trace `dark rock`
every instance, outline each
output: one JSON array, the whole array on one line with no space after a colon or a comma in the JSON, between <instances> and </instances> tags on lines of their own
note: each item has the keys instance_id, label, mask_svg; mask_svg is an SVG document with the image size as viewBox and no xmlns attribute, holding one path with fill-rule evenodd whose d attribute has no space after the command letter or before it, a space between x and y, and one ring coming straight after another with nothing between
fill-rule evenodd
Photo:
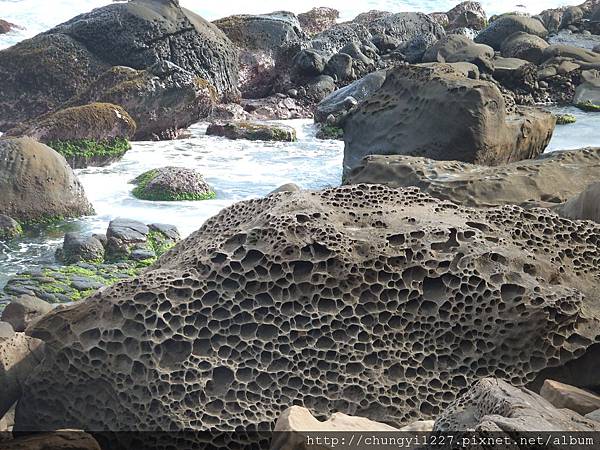
<instances>
[{"instance_id":1,"label":"dark rock","mask_svg":"<svg viewBox=\"0 0 600 450\"><path fill-rule=\"evenodd\" d=\"M31 324L44 315L52 311L52 305L36 297L32 297L31 295L23 295L16 298L8 304L2 313L2 321L11 324L15 331L20 332L24 332Z\"/></svg>"},{"instance_id":2,"label":"dark rock","mask_svg":"<svg viewBox=\"0 0 600 450\"><path fill-rule=\"evenodd\" d=\"M281 98L275 95L260 99L243 99L241 103L245 111L249 113L249 117L252 121L275 120L306 118L312 118L312 113L311 108L306 106L306 104L291 98ZM300 88L298 95L306 96L306 88Z\"/></svg>"},{"instance_id":3,"label":"dark rock","mask_svg":"<svg viewBox=\"0 0 600 450\"><path fill-rule=\"evenodd\" d=\"M310 79L305 86L306 90L306 96L314 102L318 103L329 95L336 90L336 86L335 82L331 76L325 75L320 75L320 76Z\"/></svg>"},{"instance_id":4,"label":"dark rock","mask_svg":"<svg viewBox=\"0 0 600 450\"><path fill-rule=\"evenodd\" d=\"M502 44L508 37L517 32L523 32L543 38L547 38L548 32L540 20L526 16L514 15L506 15L491 23L487 28L477 35L475 42L488 45L497 50L501 49Z\"/></svg>"},{"instance_id":5,"label":"dark rock","mask_svg":"<svg viewBox=\"0 0 600 450\"><path fill-rule=\"evenodd\" d=\"M150 229L144 223L129 219L118 218L110 221L107 233L107 238L109 239L113 238L130 244L142 242L145 242Z\"/></svg>"},{"instance_id":6,"label":"dark rock","mask_svg":"<svg viewBox=\"0 0 600 450\"><path fill-rule=\"evenodd\" d=\"M178 167L163 167L165 168L154 169L144 173L131 182L136 186L132 193L135 197L143 200L156 201L195 201L206 200L215 198L216 194L197 170Z\"/></svg>"},{"instance_id":7,"label":"dark rock","mask_svg":"<svg viewBox=\"0 0 600 450\"><path fill-rule=\"evenodd\" d=\"M446 13L448 20L447 29L451 30L459 28L468 28L478 31L484 29L487 24L487 16L482 6L479 2L470 1L466 1L461 3Z\"/></svg>"},{"instance_id":8,"label":"dark rock","mask_svg":"<svg viewBox=\"0 0 600 450\"><path fill-rule=\"evenodd\" d=\"M541 154L550 141L555 125L555 119L551 114L532 109L518 109L513 113L508 110L506 102L500 90L490 82L468 79L451 66L440 64L429 67L407 66L395 68L388 72L386 80L382 87L356 107L343 124L345 145L344 170L345 174L358 165L364 156L371 154L397 154L428 157L441 160L453 160L490 165L497 165L535 157Z\"/></svg>"},{"instance_id":9,"label":"dark rock","mask_svg":"<svg viewBox=\"0 0 600 450\"><path fill-rule=\"evenodd\" d=\"M574 62L579 63L600 64L600 54L578 47L568 45L554 44L544 49L543 57L545 61L554 58L568 58L573 60Z\"/></svg>"},{"instance_id":10,"label":"dark rock","mask_svg":"<svg viewBox=\"0 0 600 450\"><path fill-rule=\"evenodd\" d=\"M210 122L235 121L244 121L249 119L249 115L240 104L234 103L229 103L227 104L219 104L214 107L209 119Z\"/></svg>"},{"instance_id":11,"label":"dark rock","mask_svg":"<svg viewBox=\"0 0 600 450\"><path fill-rule=\"evenodd\" d=\"M315 76L322 74L328 61L324 56L317 51L312 49L306 49L297 53L294 59L294 69L302 75Z\"/></svg>"},{"instance_id":12,"label":"dark rock","mask_svg":"<svg viewBox=\"0 0 600 450\"><path fill-rule=\"evenodd\" d=\"M343 53L337 53L331 57L326 66L325 71L326 74L331 76L339 82L343 82L351 79L354 77L353 66L353 59L350 55Z\"/></svg>"},{"instance_id":13,"label":"dark rock","mask_svg":"<svg viewBox=\"0 0 600 450\"><path fill-rule=\"evenodd\" d=\"M50 148L29 138L9 139L0 139L0 207L0 213L5 214L19 221L23 225L38 222L56 221L61 218L76 217L93 213L93 209L87 199L83 188L63 157Z\"/></svg>"},{"instance_id":14,"label":"dark rock","mask_svg":"<svg viewBox=\"0 0 600 450\"><path fill-rule=\"evenodd\" d=\"M19 29L23 29L22 28L10 22L0 19L0 35L5 34L11 31Z\"/></svg>"},{"instance_id":15,"label":"dark rock","mask_svg":"<svg viewBox=\"0 0 600 450\"><path fill-rule=\"evenodd\" d=\"M21 235L23 232L22 228L19 223L10 217L0 214L0 241L13 239Z\"/></svg>"},{"instance_id":16,"label":"dark rock","mask_svg":"<svg viewBox=\"0 0 600 450\"><path fill-rule=\"evenodd\" d=\"M588 70L581 73L581 84L576 89L573 101L574 104L584 104L588 103L592 105L596 105L600 111L600 70Z\"/></svg>"},{"instance_id":17,"label":"dark rock","mask_svg":"<svg viewBox=\"0 0 600 450\"><path fill-rule=\"evenodd\" d=\"M177 242L181 240L181 236L176 226L168 224L163 224L156 223L148 225L151 232L157 232L165 236L165 237L173 242Z\"/></svg>"},{"instance_id":18,"label":"dark rock","mask_svg":"<svg viewBox=\"0 0 600 450\"><path fill-rule=\"evenodd\" d=\"M404 57L405 61L412 64L419 63L424 60L424 56L438 41L439 43L438 37L430 33L428 33L417 36L410 40L398 46L396 51L401 53Z\"/></svg>"},{"instance_id":19,"label":"dark rock","mask_svg":"<svg viewBox=\"0 0 600 450\"><path fill-rule=\"evenodd\" d=\"M474 384L465 394L446 409L437 419L434 426L434 432L480 431L491 432L503 432L509 435L516 433L526 433L535 430L539 432L584 432L600 431L600 424L585 418L574 412L564 409L557 409L542 397L527 389L521 389L514 387L502 380L494 378L484 378ZM550 448L558 450L561 445Z\"/></svg>"},{"instance_id":20,"label":"dark rock","mask_svg":"<svg viewBox=\"0 0 600 450\"><path fill-rule=\"evenodd\" d=\"M105 250L102 242L92 236L85 236L75 232L65 234L62 248L57 251L57 259L65 264L75 264L81 262L101 262L104 260Z\"/></svg>"},{"instance_id":21,"label":"dark rock","mask_svg":"<svg viewBox=\"0 0 600 450\"><path fill-rule=\"evenodd\" d=\"M330 28L336 24L339 17L339 11L332 8L322 7L315 7L309 11L298 15L298 20L304 32L310 36L313 36Z\"/></svg>"},{"instance_id":22,"label":"dark rock","mask_svg":"<svg viewBox=\"0 0 600 450\"><path fill-rule=\"evenodd\" d=\"M156 256L155 252L150 249L145 248L141 248L139 249L135 249L130 253L129 258L134 261L143 261L150 260L156 258Z\"/></svg>"},{"instance_id":23,"label":"dark rock","mask_svg":"<svg viewBox=\"0 0 600 450\"><path fill-rule=\"evenodd\" d=\"M569 6L564 11L560 25L560 29L567 28L574 25L576 26L580 25L584 18L584 11L580 7L576 6Z\"/></svg>"},{"instance_id":24,"label":"dark rock","mask_svg":"<svg viewBox=\"0 0 600 450\"><path fill-rule=\"evenodd\" d=\"M423 62L434 62L447 63L466 62L474 64L481 70L488 71L493 71L493 65L491 61L495 54L494 49L487 45L481 44L477 44L472 40L467 37L459 35L449 35L441 39L430 48L423 56Z\"/></svg>"},{"instance_id":25,"label":"dark rock","mask_svg":"<svg viewBox=\"0 0 600 450\"><path fill-rule=\"evenodd\" d=\"M517 32L508 37L502 44L501 49L503 57L524 59L535 64L540 64L545 60L544 51L549 45L545 40L537 36L521 32Z\"/></svg>"},{"instance_id":26,"label":"dark rock","mask_svg":"<svg viewBox=\"0 0 600 450\"><path fill-rule=\"evenodd\" d=\"M219 136L234 140L241 139L267 141L281 141L292 142L296 140L296 133L294 129L288 126L280 125L265 124L253 122L232 122L221 124L210 124L206 133L211 136Z\"/></svg>"},{"instance_id":27,"label":"dark rock","mask_svg":"<svg viewBox=\"0 0 600 450\"><path fill-rule=\"evenodd\" d=\"M559 31L562 20L564 13L564 8L559 8L557 9L549 9L544 11L537 16L541 22L542 22L549 33L556 33Z\"/></svg>"}]
</instances>

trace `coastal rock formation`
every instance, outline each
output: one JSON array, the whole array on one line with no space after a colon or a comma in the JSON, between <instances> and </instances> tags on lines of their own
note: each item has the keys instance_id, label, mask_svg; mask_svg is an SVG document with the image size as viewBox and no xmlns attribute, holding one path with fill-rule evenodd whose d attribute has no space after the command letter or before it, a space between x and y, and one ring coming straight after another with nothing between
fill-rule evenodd
<instances>
[{"instance_id":1,"label":"coastal rock formation","mask_svg":"<svg viewBox=\"0 0 600 450\"><path fill-rule=\"evenodd\" d=\"M234 46L218 28L170 0L134 0L127 3L115 3L79 16L42 34L0 52L0 130L6 130L32 118L48 113L82 92L95 80L112 66L127 66L140 71L167 61L206 81L216 88L220 97L237 97L238 59Z\"/></svg>"},{"instance_id":2,"label":"coastal rock formation","mask_svg":"<svg viewBox=\"0 0 600 450\"><path fill-rule=\"evenodd\" d=\"M521 15L513 15L509 14L496 19L475 38L476 43L486 44L497 50L501 50L502 45L505 39L518 32L522 32L543 38L547 38L548 32L541 21L539 19Z\"/></svg>"},{"instance_id":3,"label":"coastal rock formation","mask_svg":"<svg viewBox=\"0 0 600 450\"><path fill-rule=\"evenodd\" d=\"M543 63L545 57L544 50L549 46L548 42L541 37L522 32L517 32L508 37L502 44L501 52L504 57L522 59L537 64Z\"/></svg>"},{"instance_id":4,"label":"coastal rock formation","mask_svg":"<svg viewBox=\"0 0 600 450\"><path fill-rule=\"evenodd\" d=\"M197 170L178 167L166 167L152 170L140 175L131 183L137 185L132 194L137 198L144 200L155 201L197 201L211 199L215 198L216 194Z\"/></svg>"},{"instance_id":5,"label":"coastal rock formation","mask_svg":"<svg viewBox=\"0 0 600 450\"><path fill-rule=\"evenodd\" d=\"M453 30L461 28L466 28L478 31L484 29L487 24L487 16L482 6L479 2L471 1L464 1L456 6L446 13L448 20L447 30Z\"/></svg>"},{"instance_id":6,"label":"coastal rock formation","mask_svg":"<svg viewBox=\"0 0 600 450\"><path fill-rule=\"evenodd\" d=\"M2 313L1 318L2 321L10 324L16 332L25 332L28 326L32 324L36 320L53 309L49 303L35 297L23 295L16 298L8 304Z\"/></svg>"},{"instance_id":7,"label":"coastal rock formation","mask_svg":"<svg viewBox=\"0 0 600 450\"><path fill-rule=\"evenodd\" d=\"M10 441L6 442L6 447L0 446L5 450L46 450L50 449L55 450L102 450L97 441L89 434L81 431L67 430L59 430L51 433L45 433L28 436L22 436Z\"/></svg>"},{"instance_id":8,"label":"coastal rock formation","mask_svg":"<svg viewBox=\"0 0 600 450\"><path fill-rule=\"evenodd\" d=\"M493 71L492 59L494 58L495 53L493 48L487 45L481 44L477 44L469 38L465 36L452 34L445 37L439 40L426 51L423 57L423 62L430 62L451 63L466 62L474 64L480 69L486 71Z\"/></svg>"},{"instance_id":9,"label":"coastal rock formation","mask_svg":"<svg viewBox=\"0 0 600 450\"><path fill-rule=\"evenodd\" d=\"M582 83L577 87L573 101L574 104L579 105L590 105L590 109L596 106L596 110L600 111L600 70L588 70L582 72L581 79L582 77Z\"/></svg>"},{"instance_id":10,"label":"coastal rock formation","mask_svg":"<svg viewBox=\"0 0 600 450\"><path fill-rule=\"evenodd\" d=\"M564 151L545 154L537 159L517 162L497 167L490 167L463 163L455 161L435 161L430 159L395 155L390 156L372 155L362 160L357 167L348 174L346 183L351 184L371 183L385 185L396 188L414 186L435 197L467 206L480 207L487 207L511 204L527 206L560 206L556 211L568 218L577 219L600 220L597 203L599 191L597 185L587 186L600 177L600 149L584 149L576 151ZM558 205L569 200L565 205Z\"/></svg>"},{"instance_id":11,"label":"coastal rock formation","mask_svg":"<svg viewBox=\"0 0 600 450\"><path fill-rule=\"evenodd\" d=\"M298 20L303 31L309 36L313 36L330 28L335 25L340 15L339 11L332 8L322 7L314 7L310 11L298 15Z\"/></svg>"},{"instance_id":12,"label":"coastal rock formation","mask_svg":"<svg viewBox=\"0 0 600 450\"><path fill-rule=\"evenodd\" d=\"M435 422L434 432L473 431L514 433L526 433L534 430L538 432L595 432L600 431L600 423L593 421L566 409L558 409L543 398L531 391L515 387L502 380L493 378L486 378L477 382L465 394L446 409ZM558 450L562 446L550 444L549 448Z\"/></svg>"},{"instance_id":13,"label":"coastal rock formation","mask_svg":"<svg viewBox=\"0 0 600 450\"><path fill-rule=\"evenodd\" d=\"M234 140L242 139L251 140L295 142L297 138L295 129L287 125L271 124L265 124L257 122L239 121L241 122L214 123L209 125L206 134L210 136L219 136Z\"/></svg>"},{"instance_id":14,"label":"coastal rock formation","mask_svg":"<svg viewBox=\"0 0 600 450\"><path fill-rule=\"evenodd\" d=\"M45 362L30 376L16 418L16 430L60 428L139 430L195 430L270 429L280 413L293 404L302 404L318 417L340 412L379 421L406 424L436 416L475 380L485 376L504 377L519 387L533 381L544 368L561 366L584 355L600 335L599 293L597 287L600 264L600 227L588 222L571 222L545 210L526 211L518 207L475 210L440 201L413 189L396 190L379 185L361 185L318 191L286 192L236 204L222 211L137 278L106 289L82 303L52 312L35 325L30 334L47 342Z\"/></svg>"},{"instance_id":15,"label":"coastal rock formation","mask_svg":"<svg viewBox=\"0 0 600 450\"><path fill-rule=\"evenodd\" d=\"M10 217L0 214L0 241L13 239L21 235L23 232L22 228L19 223Z\"/></svg>"},{"instance_id":16,"label":"coastal rock formation","mask_svg":"<svg viewBox=\"0 0 600 450\"><path fill-rule=\"evenodd\" d=\"M386 80L382 87L356 107L343 123L345 144L344 169L345 174L358 165L364 156L371 154L397 154L428 157L439 160L454 160L489 165L497 165L535 157L542 153L551 139L555 125L555 119L551 114L535 109L517 107L514 112L510 112L504 97L498 87L490 82L469 79L450 65L437 64L429 66L400 66L388 71Z\"/></svg>"},{"instance_id":17,"label":"coastal rock formation","mask_svg":"<svg viewBox=\"0 0 600 450\"><path fill-rule=\"evenodd\" d=\"M0 35L5 34L11 31L18 29L22 29L22 28L12 23L2 19L0 19Z\"/></svg>"},{"instance_id":18,"label":"coastal rock formation","mask_svg":"<svg viewBox=\"0 0 600 450\"><path fill-rule=\"evenodd\" d=\"M546 379L540 391L540 395L554 406L560 409L565 408L583 415L588 414L600 409L600 397L594 393L552 380Z\"/></svg>"},{"instance_id":19,"label":"coastal rock formation","mask_svg":"<svg viewBox=\"0 0 600 450\"><path fill-rule=\"evenodd\" d=\"M0 209L0 214L8 215L23 224L52 221L60 218L77 217L93 213L93 209L87 199L83 188L64 158L52 149L29 138L8 138L0 140Z\"/></svg>"}]
</instances>

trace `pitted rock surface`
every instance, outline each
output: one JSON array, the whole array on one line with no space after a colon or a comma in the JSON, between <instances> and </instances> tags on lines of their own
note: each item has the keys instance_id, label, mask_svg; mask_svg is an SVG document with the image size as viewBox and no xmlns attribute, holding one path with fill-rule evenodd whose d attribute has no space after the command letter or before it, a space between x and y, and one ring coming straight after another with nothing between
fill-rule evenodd
<instances>
[{"instance_id":1,"label":"pitted rock surface","mask_svg":"<svg viewBox=\"0 0 600 450\"><path fill-rule=\"evenodd\" d=\"M318 416L339 412L399 424L436 416L476 379L487 376L503 377L518 386L531 382L541 370L581 356L600 333L598 279L600 268L600 227L588 222L571 222L545 210L527 211L515 206L477 211L434 199L416 189L397 190L378 185L359 185L316 192L288 192L239 203L208 220L202 228L166 254L137 279L110 287L78 305L50 313L34 326L31 334L46 341L48 352L44 363L30 376L16 419L16 429L57 428L140 430L271 428L280 413L293 404L302 405Z\"/></svg>"}]
</instances>

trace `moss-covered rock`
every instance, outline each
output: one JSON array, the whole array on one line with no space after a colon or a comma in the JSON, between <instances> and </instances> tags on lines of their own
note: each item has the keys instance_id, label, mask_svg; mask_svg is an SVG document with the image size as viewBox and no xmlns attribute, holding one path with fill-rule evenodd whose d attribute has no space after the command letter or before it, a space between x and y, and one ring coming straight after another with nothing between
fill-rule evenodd
<instances>
[{"instance_id":1,"label":"moss-covered rock","mask_svg":"<svg viewBox=\"0 0 600 450\"><path fill-rule=\"evenodd\" d=\"M234 140L243 139L255 141L274 141L293 142L297 140L296 132L294 128L288 126L244 121L237 122L217 123L210 124L205 134L213 136L219 136Z\"/></svg>"},{"instance_id":2,"label":"moss-covered rock","mask_svg":"<svg viewBox=\"0 0 600 450\"><path fill-rule=\"evenodd\" d=\"M576 123L577 119L575 115L569 114L559 114L557 115L556 116L556 123L559 125L564 125Z\"/></svg>"},{"instance_id":3,"label":"moss-covered rock","mask_svg":"<svg viewBox=\"0 0 600 450\"><path fill-rule=\"evenodd\" d=\"M21 225L16 221L10 217L0 214L0 241L13 239L21 235L23 232Z\"/></svg>"},{"instance_id":4,"label":"moss-covered rock","mask_svg":"<svg viewBox=\"0 0 600 450\"><path fill-rule=\"evenodd\" d=\"M325 124L321 126L321 127L317 133L316 137L319 139L330 140L343 140L344 134L343 129L332 125Z\"/></svg>"},{"instance_id":5,"label":"moss-covered rock","mask_svg":"<svg viewBox=\"0 0 600 450\"><path fill-rule=\"evenodd\" d=\"M109 140L103 140L99 141L90 139L84 139L47 142L49 146L65 157L70 166L74 168L83 168L91 166L96 166L98 167L108 165L122 158L131 147L130 142L123 138L117 138Z\"/></svg>"},{"instance_id":6,"label":"moss-covered rock","mask_svg":"<svg viewBox=\"0 0 600 450\"><path fill-rule=\"evenodd\" d=\"M200 173L192 169L173 167L165 167L167 168L154 169L144 173L133 180L132 183L136 185L132 192L135 197L142 200L157 201L198 201L212 199L216 198L216 194L213 190L206 182Z\"/></svg>"},{"instance_id":7,"label":"moss-covered rock","mask_svg":"<svg viewBox=\"0 0 600 450\"><path fill-rule=\"evenodd\" d=\"M591 101L587 101L585 102L581 102L576 104L575 106L580 109L587 112L600 112L600 105L596 104Z\"/></svg>"}]
</instances>

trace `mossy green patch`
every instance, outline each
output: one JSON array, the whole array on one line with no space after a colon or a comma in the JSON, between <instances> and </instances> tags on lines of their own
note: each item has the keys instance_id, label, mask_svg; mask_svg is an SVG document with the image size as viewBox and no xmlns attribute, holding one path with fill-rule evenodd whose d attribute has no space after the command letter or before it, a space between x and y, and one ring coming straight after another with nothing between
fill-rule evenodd
<instances>
[{"instance_id":1,"label":"mossy green patch","mask_svg":"<svg viewBox=\"0 0 600 450\"><path fill-rule=\"evenodd\" d=\"M588 100L589 101L579 103L575 105L578 108L584 111L589 112L600 112L600 105L598 105Z\"/></svg>"},{"instance_id":2,"label":"mossy green patch","mask_svg":"<svg viewBox=\"0 0 600 450\"><path fill-rule=\"evenodd\" d=\"M7 240L14 239L22 235L23 233L23 229L21 225L22 224L17 223L16 227L10 228L0 229L0 240Z\"/></svg>"},{"instance_id":3,"label":"mossy green patch","mask_svg":"<svg viewBox=\"0 0 600 450\"><path fill-rule=\"evenodd\" d=\"M576 123L577 119L575 115L569 114L558 114L560 115L556 115L557 123L559 125L564 125Z\"/></svg>"},{"instance_id":4,"label":"mossy green patch","mask_svg":"<svg viewBox=\"0 0 600 450\"><path fill-rule=\"evenodd\" d=\"M89 139L82 139L59 141L52 141L47 144L63 156L68 160L73 159L84 159L107 158L116 159L122 157L131 147L129 141L123 138L113 138L115 139L101 141Z\"/></svg>"},{"instance_id":5,"label":"mossy green patch","mask_svg":"<svg viewBox=\"0 0 600 450\"><path fill-rule=\"evenodd\" d=\"M343 139L344 135L344 130L338 127L330 125L323 125L318 132L316 137L319 139L326 139L339 140Z\"/></svg>"},{"instance_id":6,"label":"mossy green patch","mask_svg":"<svg viewBox=\"0 0 600 450\"><path fill-rule=\"evenodd\" d=\"M132 192L133 196L141 200L152 201L199 201L215 199L217 194L213 191L203 193L189 192L171 192L165 189L149 189L148 184L159 174L158 170L151 170L142 174L133 180L133 184L137 185Z\"/></svg>"}]
</instances>

